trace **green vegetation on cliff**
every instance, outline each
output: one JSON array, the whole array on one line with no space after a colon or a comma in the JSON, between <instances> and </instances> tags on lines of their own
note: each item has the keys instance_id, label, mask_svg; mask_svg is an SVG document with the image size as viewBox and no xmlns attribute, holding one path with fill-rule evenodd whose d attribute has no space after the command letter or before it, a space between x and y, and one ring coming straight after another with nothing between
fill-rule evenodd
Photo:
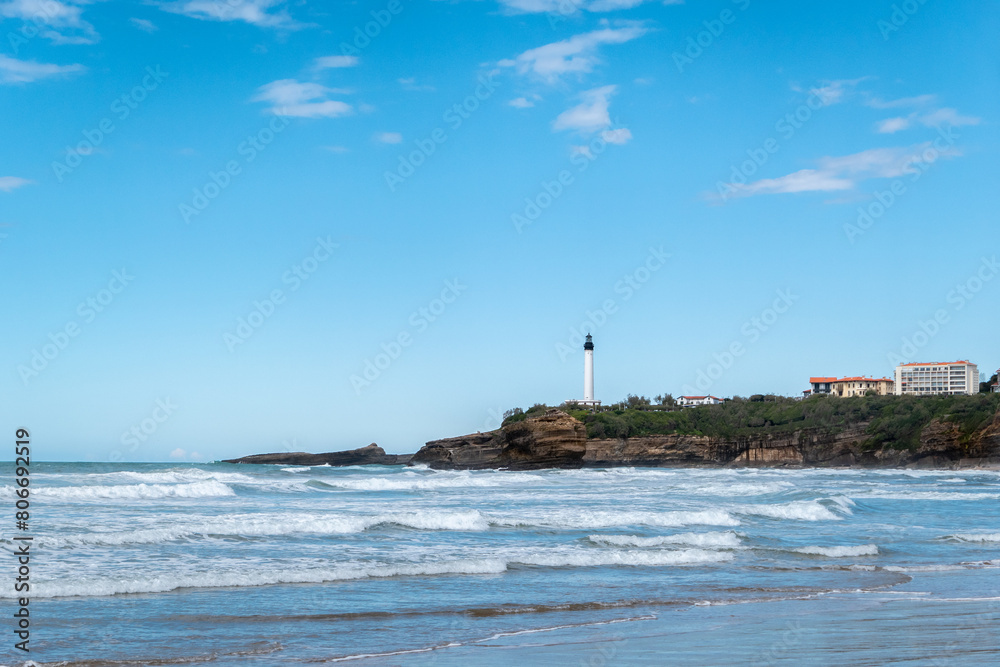
<instances>
[{"instance_id":1,"label":"green vegetation on cliff","mask_svg":"<svg viewBox=\"0 0 1000 667\"><path fill-rule=\"evenodd\" d=\"M727 439L764 434L786 434L802 429L816 429L831 433L866 423L869 439L862 445L866 449L886 448L911 449L918 447L921 431L935 419L955 424L965 442L992 419L1000 406L1000 394L979 394L971 396L871 396L848 398L817 396L804 400L777 398L766 400L746 400L738 398L720 405L670 410L632 409L625 408L592 412L567 406L560 408L586 424L588 438L629 438L650 435L701 435ZM548 408L543 405L536 405L524 412L515 410L508 413L505 423L522 420Z\"/></svg>"}]
</instances>

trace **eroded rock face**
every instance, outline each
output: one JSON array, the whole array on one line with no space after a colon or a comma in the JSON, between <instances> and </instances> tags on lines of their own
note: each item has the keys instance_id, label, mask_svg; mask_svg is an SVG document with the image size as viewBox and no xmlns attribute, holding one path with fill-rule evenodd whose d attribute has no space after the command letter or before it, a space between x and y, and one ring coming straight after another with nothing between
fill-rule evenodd
<instances>
[{"instance_id":1,"label":"eroded rock face","mask_svg":"<svg viewBox=\"0 0 1000 667\"><path fill-rule=\"evenodd\" d=\"M527 419L501 428L499 438L502 448L499 459L501 464L509 468L574 467L582 467L587 449L586 429L583 423L569 415L558 410L550 410L540 416Z\"/></svg>"},{"instance_id":2,"label":"eroded rock face","mask_svg":"<svg viewBox=\"0 0 1000 667\"><path fill-rule=\"evenodd\" d=\"M223 461L227 463L254 464L271 464L313 466L322 465L339 466L362 465L370 464L377 465L394 465L407 463L412 455L396 455L386 454L384 449L373 443L368 446L352 450L314 454L303 452L290 452L261 454Z\"/></svg>"},{"instance_id":3,"label":"eroded rock face","mask_svg":"<svg viewBox=\"0 0 1000 667\"><path fill-rule=\"evenodd\" d=\"M497 461L502 449L499 439L499 431L489 432L431 441L410 458L410 464L425 464L432 468L452 469L497 467Z\"/></svg>"}]
</instances>

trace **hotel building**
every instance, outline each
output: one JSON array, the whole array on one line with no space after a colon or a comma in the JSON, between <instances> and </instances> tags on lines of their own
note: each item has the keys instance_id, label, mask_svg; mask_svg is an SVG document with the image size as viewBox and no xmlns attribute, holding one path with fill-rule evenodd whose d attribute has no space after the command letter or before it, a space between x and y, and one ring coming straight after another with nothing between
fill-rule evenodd
<instances>
[{"instance_id":1,"label":"hotel building","mask_svg":"<svg viewBox=\"0 0 1000 667\"><path fill-rule=\"evenodd\" d=\"M979 373L977 365L965 360L951 363L913 363L898 365L895 370L895 395L977 394L979 390Z\"/></svg>"}]
</instances>

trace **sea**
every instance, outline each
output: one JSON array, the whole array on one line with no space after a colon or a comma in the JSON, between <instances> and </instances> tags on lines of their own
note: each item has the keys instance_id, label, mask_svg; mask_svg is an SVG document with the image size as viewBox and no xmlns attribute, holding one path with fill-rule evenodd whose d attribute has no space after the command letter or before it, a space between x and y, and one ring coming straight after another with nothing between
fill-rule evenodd
<instances>
[{"instance_id":1,"label":"sea","mask_svg":"<svg viewBox=\"0 0 1000 667\"><path fill-rule=\"evenodd\" d=\"M29 530L14 531L14 467L0 465L0 495L10 517L0 519L5 564L0 567L0 663L7 665L137 666L142 665L572 665L1000 665L1000 471L989 470L727 469L634 468L524 471L437 471L421 467L315 467L219 464L33 463ZM15 536L30 536L30 654L16 650L15 547Z\"/></svg>"}]
</instances>

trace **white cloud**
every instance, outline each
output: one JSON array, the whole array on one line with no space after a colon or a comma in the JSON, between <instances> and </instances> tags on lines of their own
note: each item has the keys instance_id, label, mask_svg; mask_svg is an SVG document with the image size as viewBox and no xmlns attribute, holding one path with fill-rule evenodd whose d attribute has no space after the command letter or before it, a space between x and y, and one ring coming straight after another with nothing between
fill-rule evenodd
<instances>
[{"instance_id":1,"label":"white cloud","mask_svg":"<svg viewBox=\"0 0 1000 667\"><path fill-rule=\"evenodd\" d=\"M268 11L277 5L283 4L283 0L242 0L238 2L228 2L224 0L177 0L159 5L162 9L168 12L182 15L201 20L222 21L242 21L259 27L289 29L297 29L305 26L292 19L283 8L272 13Z\"/></svg>"},{"instance_id":2,"label":"white cloud","mask_svg":"<svg viewBox=\"0 0 1000 667\"><path fill-rule=\"evenodd\" d=\"M622 28L606 28L574 36L567 40L553 43L525 51L514 59L500 61L499 65L503 67L516 67L520 74L532 74L550 83L555 82L561 75L569 73L585 74L591 72L596 63L600 62L597 51L602 45L626 43L645 34L649 31L636 23Z\"/></svg>"},{"instance_id":3,"label":"white cloud","mask_svg":"<svg viewBox=\"0 0 1000 667\"><path fill-rule=\"evenodd\" d=\"M338 145L330 145L321 147L326 151L337 154L341 154L349 152L349 149L346 147Z\"/></svg>"},{"instance_id":4,"label":"white cloud","mask_svg":"<svg viewBox=\"0 0 1000 667\"><path fill-rule=\"evenodd\" d=\"M906 98L901 98L896 100L884 101L877 98L872 98L866 102L867 106L878 109L884 109L921 106L932 103L937 96L929 94Z\"/></svg>"},{"instance_id":5,"label":"white cloud","mask_svg":"<svg viewBox=\"0 0 1000 667\"><path fill-rule=\"evenodd\" d=\"M583 101L578 105L560 114L553 123L553 129L557 131L566 130L575 130L581 133L589 133L604 129L611 125L611 121L608 111L610 97L615 93L617 86L609 85L583 92L580 96Z\"/></svg>"},{"instance_id":6,"label":"white cloud","mask_svg":"<svg viewBox=\"0 0 1000 667\"><path fill-rule=\"evenodd\" d=\"M35 183L33 181L19 177L9 176L0 177L0 190L6 192L10 192L21 187Z\"/></svg>"},{"instance_id":7,"label":"white cloud","mask_svg":"<svg viewBox=\"0 0 1000 667\"><path fill-rule=\"evenodd\" d=\"M853 92L858 83L873 78L868 76L864 76L856 79L825 81L823 86L811 89L810 92L818 97L823 105L827 106L839 103L845 101Z\"/></svg>"},{"instance_id":8,"label":"white cloud","mask_svg":"<svg viewBox=\"0 0 1000 667\"><path fill-rule=\"evenodd\" d=\"M360 62L358 57L354 56L340 55L342 56L329 56L316 58L315 62L315 66L320 69L333 68L345 68L357 66Z\"/></svg>"},{"instance_id":9,"label":"white cloud","mask_svg":"<svg viewBox=\"0 0 1000 667\"><path fill-rule=\"evenodd\" d=\"M878 133L894 133L906 129L911 126L911 118L896 117L880 121L878 125Z\"/></svg>"},{"instance_id":10,"label":"white cloud","mask_svg":"<svg viewBox=\"0 0 1000 667\"><path fill-rule=\"evenodd\" d=\"M402 143L403 139L402 135L397 132L383 132L375 134L375 141L387 144L397 144Z\"/></svg>"},{"instance_id":11,"label":"white cloud","mask_svg":"<svg viewBox=\"0 0 1000 667\"><path fill-rule=\"evenodd\" d=\"M624 145L633 138L630 130L626 128L619 128L617 129L604 131L601 136L608 143L620 145Z\"/></svg>"},{"instance_id":12,"label":"white cloud","mask_svg":"<svg viewBox=\"0 0 1000 667\"><path fill-rule=\"evenodd\" d=\"M177 448L171 451L169 455L171 459L182 459L186 458L187 454L185 450L181 448Z\"/></svg>"},{"instance_id":13,"label":"white cloud","mask_svg":"<svg viewBox=\"0 0 1000 667\"><path fill-rule=\"evenodd\" d=\"M156 32L159 28L149 20L137 18L130 18L129 20L133 27L145 32L150 33Z\"/></svg>"},{"instance_id":14,"label":"white cloud","mask_svg":"<svg viewBox=\"0 0 1000 667\"><path fill-rule=\"evenodd\" d=\"M915 163L923 161L923 154L934 145L930 141L912 146L872 149L845 156L823 157L818 162L818 168L804 169L778 178L758 180L741 185L734 183L727 184L732 188L727 197L741 197L763 194L840 191L853 189L862 181L874 178L895 178L911 172ZM942 151L935 150L937 159L943 157L950 158L961 154L955 148Z\"/></svg>"},{"instance_id":15,"label":"white cloud","mask_svg":"<svg viewBox=\"0 0 1000 667\"><path fill-rule=\"evenodd\" d=\"M525 97L521 97L510 100L507 105L517 108L530 108L534 106L534 101L529 100Z\"/></svg>"},{"instance_id":16,"label":"white cloud","mask_svg":"<svg viewBox=\"0 0 1000 667\"><path fill-rule=\"evenodd\" d=\"M981 118L961 115L954 108L942 108L921 115L914 112L906 117L898 117L886 119L879 122L877 130L881 133L893 133L910 128L915 122L927 127L978 125L981 121Z\"/></svg>"},{"instance_id":17,"label":"white cloud","mask_svg":"<svg viewBox=\"0 0 1000 667\"><path fill-rule=\"evenodd\" d=\"M58 65L19 60L0 54L0 84L27 83L45 78L84 71L84 66L77 64L63 66Z\"/></svg>"},{"instance_id":18,"label":"white cloud","mask_svg":"<svg viewBox=\"0 0 1000 667\"><path fill-rule=\"evenodd\" d=\"M594 13L608 12L633 8L653 0L498 0L508 13L520 14L525 13L546 13L564 15L572 15L579 11L586 11ZM683 4L684 0L660 0L661 4L666 5Z\"/></svg>"},{"instance_id":19,"label":"white cloud","mask_svg":"<svg viewBox=\"0 0 1000 667\"><path fill-rule=\"evenodd\" d=\"M981 121L979 117L966 116L962 116L953 108L942 108L927 114L919 118L920 122L926 126L931 127L936 127L944 125L957 127L967 125L978 125Z\"/></svg>"},{"instance_id":20,"label":"white cloud","mask_svg":"<svg viewBox=\"0 0 1000 667\"><path fill-rule=\"evenodd\" d=\"M290 78L275 81L260 87L252 100L271 104L269 111L277 115L309 118L324 117L338 117L353 113L353 107L345 102L325 99L331 94L341 94L348 92L340 89L331 89L316 83L302 83Z\"/></svg>"},{"instance_id":21,"label":"white cloud","mask_svg":"<svg viewBox=\"0 0 1000 667\"><path fill-rule=\"evenodd\" d=\"M819 170L811 169L805 169L782 177L771 179L764 179L750 183L745 186L737 186L738 196L748 196L756 194L792 193L803 192L844 190L853 188L854 182L849 179L841 178Z\"/></svg>"},{"instance_id":22,"label":"white cloud","mask_svg":"<svg viewBox=\"0 0 1000 667\"><path fill-rule=\"evenodd\" d=\"M50 27L41 30L40 34L57 44L94 44L99 37L92 25L82 18L82 7L53 0L11 0L7 2L0 2L0 18L18 19L34 25Z\"/></svg>"},{"instance_id":23,"label":"white cloud","mask_svg":"<svg viewBox=\"0 0 1000 667\"><path fill-rule=\"evenodd\" d=\"M396 81L405 89L411 91L434 91L436 87L426 84L418 84L414 77L407 78L400 78Z\"/></svg>"}]
</instances>

